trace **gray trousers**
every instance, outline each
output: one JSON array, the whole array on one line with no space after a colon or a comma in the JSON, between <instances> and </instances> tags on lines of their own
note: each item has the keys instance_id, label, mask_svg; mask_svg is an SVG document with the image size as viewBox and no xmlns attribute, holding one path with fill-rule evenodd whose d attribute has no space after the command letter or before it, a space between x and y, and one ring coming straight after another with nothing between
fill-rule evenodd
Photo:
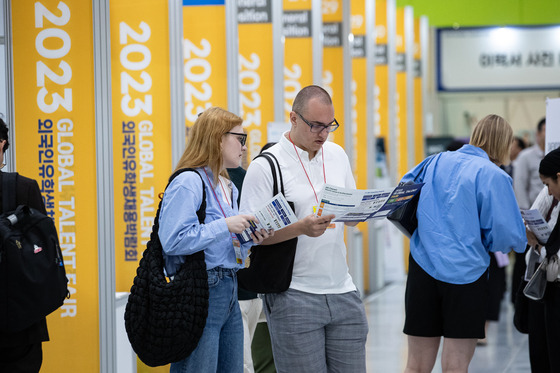
<instances>
[{"instance_id":1,"label":"gray trousers","mask_svg":"<svg viewBox=\"0 0 560 373\"><path fill-rule=\"evenodd\" d=\"M356 291L342 294L311 294L291 289L281 293L264 295L264 308L270 332L275 364L278 373L328 373L340 372L349 373L362 373L366 371L365 347L368 330L367 320L364 307Z\"/></svg>"}]
</instances>

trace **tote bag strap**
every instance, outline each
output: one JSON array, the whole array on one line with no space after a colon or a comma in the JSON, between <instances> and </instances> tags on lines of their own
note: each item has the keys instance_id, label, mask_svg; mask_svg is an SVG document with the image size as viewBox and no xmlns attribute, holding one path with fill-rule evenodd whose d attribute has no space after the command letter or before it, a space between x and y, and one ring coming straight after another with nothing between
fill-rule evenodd
<instances>
[{"instance_id":1,"label":"tote bag strap","mask_svg":"<svg viewBox=\"0 0 560 373\"><path fill-rule=\"evenodd\" d=\"M173 174L172 174L165 189L166 189L173 180L182 173L188 171L194 172L196 174L200 177L202 184L202 201L200 206L196 213L200 224L203 224L206 216L206 198L205 185L201 175L193 168L186 168L178 170ZM156 234L159 229L159 218L163 197L159 203L155 218L154 219L154 225L153 230Z\"/></svg>"},{"instance_id":2,"label":"tote bag strap","mask_svg":"<svg viewBox=\"0 0 560 373\"><path fill-rule=\"evenodd\" d=\"M272 153L264 152L255 158L261 157L265 158L268 162L271 168L273 180L273 192L272 196L275 196L279 191L278 184L278 180L280 180L280 192L285 196L282 173L277 159ZM278 169L278 177L276 171Z\"/></svg>"},{"instance_id":3,"label":"tote bag strap","mask_svg":"<svg viewBox=\"0 0 560 373\"><path fill-rule=\"evenodd\" d=\"M430 164L431 164L434 158L439 157L441 153L438 153L427 158L422 167L418 173L413 180L413 183L417 183L416 182L418 178L423 172L426 167Z\"/></svg>"}]
</instances>

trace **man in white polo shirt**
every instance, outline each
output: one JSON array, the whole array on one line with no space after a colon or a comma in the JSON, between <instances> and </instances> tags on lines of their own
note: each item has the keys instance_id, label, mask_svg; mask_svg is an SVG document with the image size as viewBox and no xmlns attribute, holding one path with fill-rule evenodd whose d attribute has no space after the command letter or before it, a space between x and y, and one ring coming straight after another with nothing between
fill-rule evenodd
<instances>
[{"instance_id":1,"label":"man in white polo shirt","mask_svg":"<svg viewBox=\"0 0 560 373\"><path fill-rule=\"evenodd\" d=\"M347 154L341 147L327 140L328 134L339 127L334 115L334 108L329 94L320 86L309 86L302 89L295 98L290 116L291 130L283 134L278 144L267 150L278 159L283 176L286 200L294 202L298 222L277 232L262 244L271 244L298 237L291 284L286 292L264 295L264 307L270 331L276 368L279 373L340 371L345 372L366 372L365 347L368 329L364 307L348 270L346 262L346 249L344 241L344 223L331 222L335 215L316 217L314 213L317 207L319 193L325 183L348 188L356 188ZM272 197L273 181L269 163L259 157L250 164L244 181L241 199L241 211L255 211Z\"/></svg>"}]
</instances>

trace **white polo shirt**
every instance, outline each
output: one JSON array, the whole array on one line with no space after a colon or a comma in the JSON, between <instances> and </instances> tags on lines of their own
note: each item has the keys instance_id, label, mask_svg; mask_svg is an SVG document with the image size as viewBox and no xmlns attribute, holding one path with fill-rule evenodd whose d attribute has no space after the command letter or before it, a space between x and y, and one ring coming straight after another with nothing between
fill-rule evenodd
<instances>
[{"instance_id":1,"label":"white polo shirt","mask_svg":"<svg viewBox=\"0 0 560 373\"><path fill-rule=\"evenodd\" d=\"M347 155L339 145L327 141L313 159L309 160L308 152L296 147L286 138L285 133L279 143L268 149L278 160L282 171L286 200L294 202L296 216L301 219L313 213L313 207L317 205L315 193L318 197L325 182L329 184L355 189L355 183ZM344 223L335 223L336 227L328 229L320 237L299 236L290 288L314 294L338 294L357 290L348 271L346 259L346 247L344 241ZM272 196L273 190L272 172L266 159L259 158L250 163L243 185L240 206L240 213L252 213L263 206Z\"/></svg>"}]
</instances>

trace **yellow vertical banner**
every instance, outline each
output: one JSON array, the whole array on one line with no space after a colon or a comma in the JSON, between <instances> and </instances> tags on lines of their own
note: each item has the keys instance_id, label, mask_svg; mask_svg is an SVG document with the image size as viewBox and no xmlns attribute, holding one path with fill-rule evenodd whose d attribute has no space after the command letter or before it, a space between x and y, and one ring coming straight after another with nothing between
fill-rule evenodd
<instances>
[{"instance_id":1,"label":"yellow vertical banner","mask_svg":"<svg viewBox=\"0 0 560 373\"><path fill-rule=\"evenodd\" d=\"M38 181L48 214L54 220L58 231L71 297L65 300L62 307L47 317L50 341L43 344L44 356L42 372L99 372L99 312L97 226L97 191L96 186L93 35L92 4L83 0L12 0L13 69L15 109L14 113L17 171Z\"/></svg>"},{"instance_id":2,"label":"yellow vertical banner","mask_svg":"<svg viewBox=\"0 0 560 373\"><path fill-rule=\"evenodd\" d=\"M261 147L267 143L267 123L274 121L274 88L272 83L273 69L273 62L272 0L263 0L256 2L238 2L239 68L239 87L240 113L244 120L243 125L248 135L248 160L252 159L259 154Z\"/></svg>"},{"instance_id":3,"label":"yellow vertical banner","mask_svg":"<svg viewBox=\"0 0 560 373\"><path fill-rule=\"evenodd\" d=\"M375 66L374 70L375 78L374 101L375 100L374 108L375 112L375 132L378 137L383 139L387 155L388 154L389 144L388 145L389 128L388 87L389 74L388 67L388 39L387 16L387 5L386 0L375 0Z\"/></svg>"},{"instance_id":4,"label":"yellow vertical banner","mask_svg":"<svg viewBox=\"0 0 560 373\"><path fill-rule=\"evenodd\" d=\"M368 189L368 168L367 155L368 141L374 141L368 137L367 118L367 67L366 50L368 46L366 43L366 0L357 0L351 2L350 12L351 14L351 33L353 36L353 40L351 52L352 64L352 100L351 112L352 122L353 143L354 145L352 158L354 161L354 169L357 189ZM367 265L369 262L369 236L368 228L369 222L359 223L357 227L362 234L363 250L364 273L366 277L364 283L368 283L367 278L368 274Z\"/></svg>"},{"instance_id":5,"label":"yellow vertical banner","mask_svg":"<svg viewBox=\"0 0 560 373\"><path fill-rule=\"evenodd\" d=\"M188 138L188 129L193 125L199 113L212 106L218 106L228 109L227 92L227 66L226 43L225 0L183 0L183 43L185 84L184 88L185 102L185 114Z\"/></svg>"},{"instance_id":6,"label":"yellow vertical banner","mask_svg":"<svg viewBox=\"0 0 560 373\"><path fill-rule=\"evenodd\" d=\"M423 127L424 129L423 106L423 100L425 99L422 95L423 92L422 87L422 48L420 18L416 18L414 21L414 69L414 78L413 82L414 92L414 134L410 134L414 136L415 146L414 163L416 164L422 161L425 157L425 151L424 147L425 143Z\"/></svg>"},{"instance_id":7,"label":"yellow vertical banner","mask_svg":"<svg viewBox=\"0 0 560 373\"><path fill-rule=\"evenodd\" d=\"M353 142L355 145L353 151L354 168L357 187L360 189L367 189L367 122L366 117L367 105L366 98L367 84L366 45L365 0L359 0L351 2L351 32L353 36L353 41L351 53L352 61L352 112Z\"/></svg>"},{"instance_id":8,"label":"yellow vertical banner","mask_svg":"<svg viewBox=\"0 0 560 373\"><path fill-rule=\"evenodd\" d=\"M119 0L110 3L113 143L114 212L116 292L129 292L140 259L150 236L159 201L158 195L164 188L171 169L171 134L168 11L167 0Z\"/></svg>"},{"instance_id":9,"label":"yellow vertical banner","mask_svg":"<svg viewBox=\"0 0 560 373\"><path fill-rule=\"evenodd\" d=\"M408 134L407 123L407 84L406 61L406 56L405 13L405 8L397 8L396 15L396 36L395 40L396 44L396 126L397 156L397 179L400 180L408 170L408 147L407 138Z\"/></svg>"},{"instance_id":10,"label":"yellow vertical banner","mask_svg":"<svg viewBox=\"0 0 560 373\"><path fill-rule=\"evenodd\" d=\"M313 84L313 73L312 36L311 17L312 7L311 0L283 0L283 34L285 38L284 67L284 94L285 120L289 123L289 115L295 97L301 88Z\"/></svg>"},{"instance_id":11,"label":"yellow vertical banner","mask_svg":"<svg viewBox=\"0 0 560 373\"><path fill-rule=\"evenodd\" d=\"M344 147L344 134L345 130L344 115L344 76L342 23L343 19L342 10L342 0L330 0L322 2L323 42L323 63L322 86L328 91L332 98L336 116L340 125L339 129L331 134L331 140L343 147Z\"/></svg>"}]
</instances>

